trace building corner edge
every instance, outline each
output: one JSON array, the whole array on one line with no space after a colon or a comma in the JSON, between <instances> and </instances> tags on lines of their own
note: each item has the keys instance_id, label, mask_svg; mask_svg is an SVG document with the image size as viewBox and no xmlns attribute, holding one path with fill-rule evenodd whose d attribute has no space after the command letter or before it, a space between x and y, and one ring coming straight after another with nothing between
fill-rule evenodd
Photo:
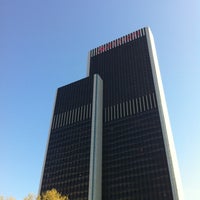
<instances>
[{"instance_id":1,"label":"building corner edge","mask_svg":"<svg viewBox=\"0 0 200 200\"><path fill-rule=\"evenodd\" d=\"M169 117L164 92L159 67L156 50L153 36L151 31L149 27L145 28L146 33L147 41L149 52L152 71L155 88L156 96L158 104L158 108L161 121L161 125L163 133L163 137L167 156L167 159L172 187L173 196L174 200L184 200L182 187L180 174L178 164L173 137L171 129Z\"/></svg>"}]
</instances>

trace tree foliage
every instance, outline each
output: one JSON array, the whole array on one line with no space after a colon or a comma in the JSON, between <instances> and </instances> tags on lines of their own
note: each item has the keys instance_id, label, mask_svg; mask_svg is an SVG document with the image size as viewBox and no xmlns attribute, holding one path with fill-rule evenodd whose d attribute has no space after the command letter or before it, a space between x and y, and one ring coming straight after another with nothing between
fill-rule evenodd
<instances>
[{"instance_id":1,"label":"tree foliage","mask_svg":"<svg viewBox=\"0 0 200 200\"><path fill-rule=\"evenodd\" d=\"M13 197L9 197L5 198L2 196L0 196L0 200L17 200Z\"/></svg>"},{"instance_id":2,"label":"tree foliage","mask_svg":"<svg viewBox=\"0 0 200 200\"><path fill-rule=\"evenodd\" d=\"M33 196L35 195L29 194L26 198L25 196L24 200L69 200L68 197L69 196L61 195L56 189L52 189L50 190L49 190L43 193L37 197Z\"/></svg>"},{"instance_id":3,"label":"tree foliage","mask_svg":"<svg viewBox=\"0 0 200 200\"><path fill-rule=\"evenodd\" d=\"M40 195L36 197L35 195L31 194L29 194L26 198L25 196L24 200L69 200L68 196L67 195L63 195L59 193L56 189L50 189L52 190L48 190ZM16 200L15 198L11 197L4 198L3 196L0 196L0 200Z\"/></svg>"},{"instance_id":4,"label":"tree foliage","mask_svg":"<svg viewBox=\"0 0 200 200\"><path fill-rule=\"evenodd\" d=\"M49 190L42 194L37 200L69 200L68 197L69 196L61 195L56 189L52 189L50 190Z\"/></svg>"},{"instance_id":5,"label":"tree foliage","mask_svg":"<svg viewBox=\"0 0 200 200\"><path fill-rule=\"evenodd\" d=\"M28 195L28 196L23 199L26 200L35 200L36 199L35 195L31 194Z\"/></svg>"}]
</instances>

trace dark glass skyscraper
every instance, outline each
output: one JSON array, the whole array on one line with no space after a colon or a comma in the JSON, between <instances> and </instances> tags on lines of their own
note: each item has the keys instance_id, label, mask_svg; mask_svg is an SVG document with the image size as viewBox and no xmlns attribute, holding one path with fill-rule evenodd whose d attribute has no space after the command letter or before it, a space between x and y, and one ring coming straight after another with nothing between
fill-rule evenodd
<instances>
[{"instance_id":1,"label":"dark glass skyscraper","mask_svg":"<svg viewBox=\"0 0 200 200\"><path fill-rule=\"evenodd\" d=\"M173 141L159 69L153 37L149 28L144 28L89 51L88 68L88 77L72 84L63 87L58 90L57 97L52 123L49 141L41 186L41 192L54 187L63 193L69 194L72 200L80 199L97 200L110 200L114 199L125 200L183 200L180 184L180 180Z\"/></svg>"},{"instance_id":2,"label":"dark glass skyscraper","mask_svg":"<svg viewBox=\"0 0 200 200\"><path fill-rule=\"evenodd\" d=\"M56 99L55 105L49 138L48 146L46 154L45 165L43 171L43 176L40 191L41 193L51 189L55 188L64 194L69 194L70 199L87 199L89 192L88 187L89 189L91 183L96 188L101 187L101 181L95 181L97 180L101 180L101 156L100 152L102 152L102 96L102 80L98 75L94 75L65 86L58 89ZM89 178L92 179L89 183ZM98 157L97 161L94 159Z\"/></svg>"}]
</instances>

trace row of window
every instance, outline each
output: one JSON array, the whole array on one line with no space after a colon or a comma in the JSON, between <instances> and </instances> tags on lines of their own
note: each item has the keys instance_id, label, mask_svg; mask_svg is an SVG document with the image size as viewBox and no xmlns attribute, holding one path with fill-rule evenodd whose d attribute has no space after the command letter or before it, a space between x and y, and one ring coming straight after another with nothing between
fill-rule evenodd
<instances>
[{"instance_id":1,"label":"row of window","mask_svg":"<svg viewBox=\"0 0 200 200\"><path fill-rule=\"evenodd\" d=\"M107 177L112 177L117 174L123 177L126 175L131 176L136 176L138 177L142 175L143 174L149 175L150 173L157 174L158 176L159 171L157 170L162 170L166 167L162 165L167 163L164 161L166 160L162 159L158 161L155 159L150 159L143 157L145 158L136 158L134 162L134 160L122 159L118 161L113 161L113 163L104 163L103 166L103 170ZM124 164L119 165L120 162Z\"/></svg>"},{"instance_id":2,"label":"row of window","mask_svg":"<svg viewBox=\"0 0 200 200\"><path fill-rule=\"evenodd\" d=\"M122 102L112 106L106 107L104 110L104 121L107 122L125 117L137 114L138 113L147 111L151 109L156 108L156 102L155 95L156 94L152 93L147 95L136 98ZM52 123L52 129L54 129L58 128L78 122L85 120L90 119L92 114L92 106L91 104L87 104L67 111L59 114L54 115Z\"/></svg>"},{"instance_id":3,"label":"row of window","mask_svg":"<svg viewBox=\"0 0 200 200\"><path fill-rule=\"evenodd\" d=\"M52 170L52 174L61 174L63 171L63 169L66 169L64 170L72 173L76 173L77 170L81 170L82 172L82 173L88 170L89 166L89 158L85 159L79 159L78 161L78 159L72 162L67 159L63 162L61 164L61 160L60 163L58 159L58 162L47 163L45 167L45 171L51 172Z\"/></svg>"},{"instance_id":4,"label":"row of window","mask_svg":"<svg viewBox=\"0 0 200 200\"><path fill-rule=\"evenodd\" d=\"M141 184L140 188L132 188L128 190L127 187L120 187L116 188L113 190L108 190L108 188L105 192L103 189L103 199L108 200L124 199L126 197L125 199L127 200L166 200L172 200L172 194L170 190L171 189L165 188L163 189L158 186L159 187L144 189L143 188Z\"/></svg>"},{"instance_id":5,"label":"row of window","mask_svg":"<svg viewBox=\"0 0 200 200\"><path fill-rule=\"evenodd\" d=\"M58 128L75 123L81 121L86 120L91 118L92 110L92 106L91 104L87 104L67 111L59 114L54 115L52 123L52 129Z\"/></svg>"},{"instance_id":6,"label":"row of window","mask_svg":"<svg viewBox=\"0 0 200 200\"><path fill-rule=\"evenodd\" d=\"M152 138L148 137L146 139L144 135L142 138L142 136L140 137L137 135L134 136L132 133L132 136L130 131L130 136L128 139L126 135L123 137L125 138L121 137L120 136L118 140L109 141L111 142L105 144L103 149L105 150L103 151L110 151L107 153L111 153L114 155L115 153L119 153L133 151L138 151L137 149L143 148L147 149L148 153L151 149L152 150L159 148L163 149L163 145L162 138L159 136L154 135L156 134L151 133ZM110 145L111 147L108 146Z\"/></svg>"},{"instance_id":7,"label":"row of window","mask_svg":"<svg viewBox=\"0 0 200 200\"><path fill-rule=\"evenodd\" d=\"M155 94L153 93L144 96L129 100L123 102L109 107L105 108L104 117L104 121L107 122L117 119L129 116L134 115L140 112L144 112L151 109L156 108L156 103Z\"/></svg>"},{"instance_id":8,"label":"row of window","mask_svg":"<svg viewBox=\"0 0 200 200\"><path fill-rule=\"evenodd\" d=\"M73 177L69 177L64 175L56 176L58 175L53 175L51 174L48 178L46 175L45 179L45 183L48 184L61 182L65 182L66 185L77 185L81 183L87 183L89 179L89 178L88 174L87 176L79 176L77 173L77 175Z\"/></svg>"}]
</instances>

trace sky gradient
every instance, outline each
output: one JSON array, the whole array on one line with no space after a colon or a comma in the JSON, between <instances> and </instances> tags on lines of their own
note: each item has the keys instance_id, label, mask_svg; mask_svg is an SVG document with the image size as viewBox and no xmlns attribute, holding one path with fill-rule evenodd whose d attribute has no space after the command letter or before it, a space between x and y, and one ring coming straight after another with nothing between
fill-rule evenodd
<instances>
[{"instance_id":1,"label":"sky gradient","mask_svg":"<svg viewBox=\"0 0 200 200\"><path fill-rule=\"evenodd\" d=\"M30 193L37 194L39 186L45 152L55 96L57 88L75 81L86 76L87 67L87 55L89 50L143 27L150 26L154 36L166 98L183 185L185 200L200 200L200 194L200 104L200 28L199 24L200 18L200 0L170 0L162 2L157 0L147 1L121 0L104 0L98 1L87 0L83 1L73 0L36 0L32 1L22 0L0 0L0 196L14 196L17 200L21 200Z\"/></svg>"}]
</instances>

